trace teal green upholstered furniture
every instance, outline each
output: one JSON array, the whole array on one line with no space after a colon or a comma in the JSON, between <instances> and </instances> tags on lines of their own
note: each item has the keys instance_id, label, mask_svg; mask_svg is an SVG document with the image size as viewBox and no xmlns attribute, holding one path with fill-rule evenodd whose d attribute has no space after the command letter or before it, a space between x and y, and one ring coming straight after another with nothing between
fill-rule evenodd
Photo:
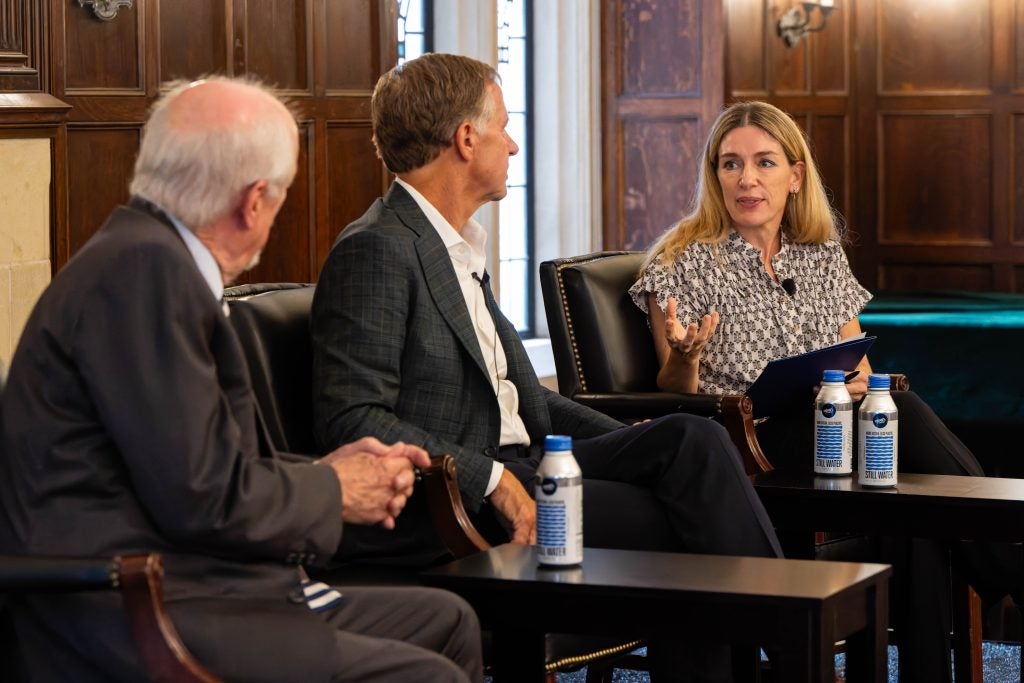
<instances>
[{"instance_id":1,"label":"teal green upholstered furniture","mask_svg":"<svg viewBox=\"0 0 1024 683\"><path fill-rule=\"evenodd\" d=\"M998 293L934 292L907 294L883 294L871 301L860 317L861 326L867 333L878 337L869 355L874 369L880 371L898 370L913 378L913 388L973 451L990 476L1024 477L1024 456L1020 448L1024 434L1024 295Z\"/></svg>"}]
</instances>

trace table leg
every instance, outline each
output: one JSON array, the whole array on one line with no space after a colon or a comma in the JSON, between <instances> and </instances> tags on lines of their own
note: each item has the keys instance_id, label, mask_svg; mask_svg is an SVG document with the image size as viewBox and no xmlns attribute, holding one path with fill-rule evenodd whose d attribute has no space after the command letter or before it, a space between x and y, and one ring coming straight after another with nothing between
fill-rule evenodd
<instances>
[{"instance_id":1,"label":"table leg","mask_svg":"<svg viewBox=\"0 0 1024 683\"><path fill-rule=\"evenodd\" d=\"M493 631L492 638L492 679L494 683L526 683L535 682L542 683L546 681L545 666L545 634L536 632L513 629L502 629Z\"/></svg>"},{"instance_id":2,"label":"table leg","mask_svg":"<svg viewBox=\"0 0 1024 683\"><path fill-rule=\"evenodd\" d=\"M874 681L878 683L885 683L888 679L888 581L882 581L872 589L874 599L868 609L868 619L864 629L846 638L846 681Z\"/></svg>"}]
</instances>

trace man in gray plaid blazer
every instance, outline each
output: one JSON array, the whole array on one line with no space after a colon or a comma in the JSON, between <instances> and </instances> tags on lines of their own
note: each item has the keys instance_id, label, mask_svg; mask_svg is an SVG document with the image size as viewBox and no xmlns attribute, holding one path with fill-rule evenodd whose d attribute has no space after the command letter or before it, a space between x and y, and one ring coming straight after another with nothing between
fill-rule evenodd
<instances>
[{"instance_id":1,"label":"man in gray plaid blazer","mask_svg":"<svg viewBox=\"0 0 1024 683\"><path fill-rule=\"evenodd\" d=\"M340 234L321 273L313 305L315 425L320 446L324 451L366 435L418 445L433 454L453 454L459 465L459 484L465 503L480 523L497 518L515 542L534 543L535 505L528 492L546 434L570 434L584 477L584 529L586 545L758 556L781 555L775 533L743 470L738 453L721 427L702 417L675 415L629 427L540 386L518 335L492 298L484 265L486 233L470 216L483 204L505 197L508 160L519 148L505 130L508 116L493 68L462 56L430 54L397 67L380 79L373 97L373 130L378 153L397 178L387 194ZM343 545L343 555L400 555L411 561L426 561L444 552L425 514L416 514L417 502L412 499L395 530L351 534Z\"/></svg>"}]
</instances>

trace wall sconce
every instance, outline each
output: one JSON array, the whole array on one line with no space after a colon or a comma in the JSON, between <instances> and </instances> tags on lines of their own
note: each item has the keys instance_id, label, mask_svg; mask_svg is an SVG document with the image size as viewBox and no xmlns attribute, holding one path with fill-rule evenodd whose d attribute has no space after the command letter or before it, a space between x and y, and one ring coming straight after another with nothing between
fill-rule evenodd
<instances>
[{"instance_id":1,"label":"wall sconce","mask_svg":"<svg viewBox=\"0 0 1024 683\"><path fill-rule=\"evenodd\" d=\"M93 12L98 19L105 21L113 20L117 15L121 7L132 8L132 0L77 0L80 7L92 6Z\"/></svg>"},{"instance_id":2,"label":"wall sconce","mask_svg":"<svg viewBox=\"0 0 1024 683\"><path fill-rule=\"evenodd\" d=\"M787 47L792 48L808 33L821 31L825 28L828 16L834 8L834 0L821 0L817 2L811 1L804 1L800 5L792 7L780 18L777 28L778 35L782 38ZM820 13L820 23L816 26L810 26L813 12L817 7Z\"/></svg>"}]
</instances>

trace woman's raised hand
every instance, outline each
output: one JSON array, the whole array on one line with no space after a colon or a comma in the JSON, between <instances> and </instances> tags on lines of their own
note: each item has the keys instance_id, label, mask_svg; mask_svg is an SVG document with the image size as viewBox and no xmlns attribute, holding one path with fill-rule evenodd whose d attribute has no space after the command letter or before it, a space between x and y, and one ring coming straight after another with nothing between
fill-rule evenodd
<instances>
[{"instance_id":1,"label":"woman's raised hand","mask_svg":"<svg viewBox=\"0 0 1024 683\"><path fill-rule=\"evenodd\" d=\"M699 324L693 321L686 326L679 322L677 315L677 303L675 298L669 298L666 306L665 317L666 337L669 347L691 361L699 359L703 349L715 331L719 320L719 315L717 311L704 315Z\"/></svg>"}]
</instances>

